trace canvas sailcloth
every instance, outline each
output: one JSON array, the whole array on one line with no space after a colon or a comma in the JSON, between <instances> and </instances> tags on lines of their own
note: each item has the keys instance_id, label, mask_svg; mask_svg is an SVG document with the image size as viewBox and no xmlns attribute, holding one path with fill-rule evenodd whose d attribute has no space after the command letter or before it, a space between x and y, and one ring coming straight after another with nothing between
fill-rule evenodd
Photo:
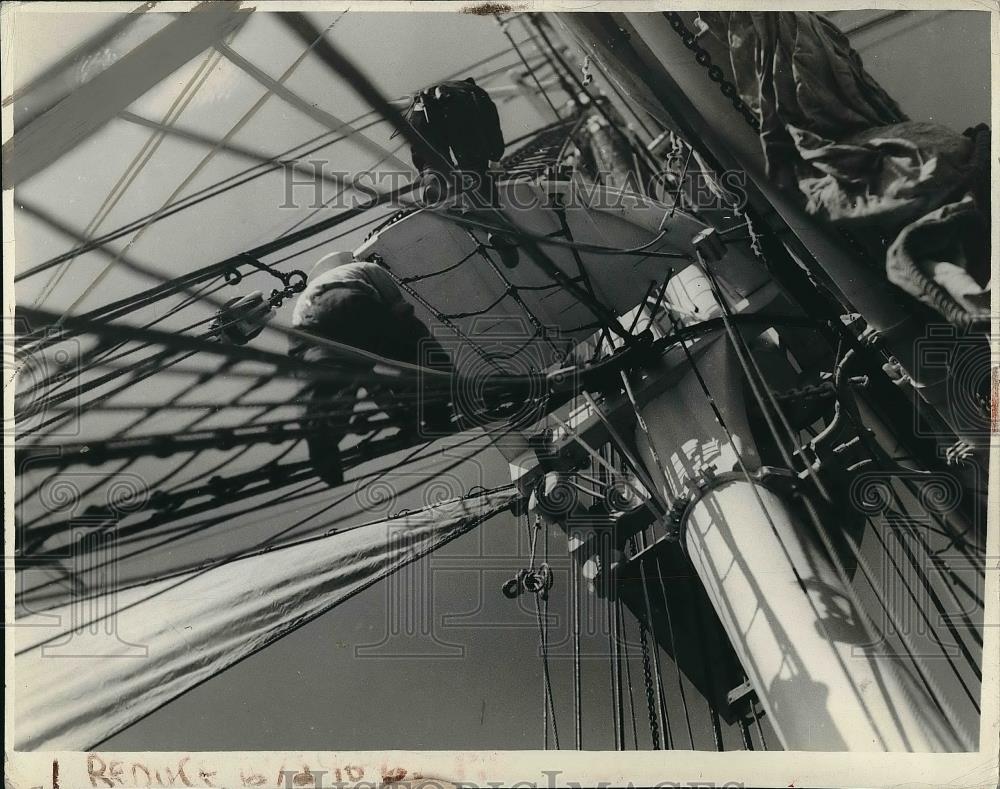
<instances>
[{"instance_id":1,"label":"canvas sailcloth","mask_svg":"<svg viewBox=\"0 0 1000 789\"><path fill-rule=\"evenodd\" d=\"M69 603L17 621L15 629L15 749L86 750L189 689L333 607L346 598L475 527L485 519L507 508L518 495L511 488L475 497L447 502L401 517L375 522L209 567Z\"/></svg>"}]
</instances>

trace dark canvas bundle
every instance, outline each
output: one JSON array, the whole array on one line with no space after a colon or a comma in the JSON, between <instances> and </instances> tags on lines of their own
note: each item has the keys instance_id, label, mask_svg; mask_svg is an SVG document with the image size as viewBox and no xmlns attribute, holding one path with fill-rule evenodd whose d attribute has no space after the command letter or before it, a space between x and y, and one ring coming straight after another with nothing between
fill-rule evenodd
<instances>
[{"instance_id":1,"label":"dark canvas bundle","mask_svg":"<svg viewBox=\"0 0 1000 789\"><path fill-rule=\"evenodd\" d=\"M885 259L887 279L960 327L983 326L989 315L988 212L989 130L984 125L959 133L938 123L911 121L865 69L843 32L821 14L797 12L705 12L700 16L715 36L726 45L741 98L758 113L761 123L760 137L769 176L783 186L801 191L808 212L863 239Z\"/></svg>"}]
</instances>

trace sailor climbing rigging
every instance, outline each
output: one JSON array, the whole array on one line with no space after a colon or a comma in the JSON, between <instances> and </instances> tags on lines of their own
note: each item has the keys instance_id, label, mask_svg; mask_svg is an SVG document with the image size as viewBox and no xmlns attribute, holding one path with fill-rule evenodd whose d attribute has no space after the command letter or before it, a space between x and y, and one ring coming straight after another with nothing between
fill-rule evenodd
<instances>
[{"instance_id":1,"label":"sailor climbing rigging","mask_svg":"<svg viewBox=\"0 0 1000 789\"><path fill-rule=\"evenodd\" d=\"M470 190L488 199L492 193L491 163L499 161L504 151L505 144L497 108L487 92L470 77L460 81L444 82L421 91L414 95L408 119L414 130L448 162L455 165L462 174L463 182L471 186ZM423 198L428 204L437 202L449 184L446 173L442 173L414 146L410 155L424 183Z\"/></svg>"},{"instance_id":2,"label":"sailor climbing rigging","mask_svg":"<svg viewBox=\"0 0 1000 789\"><path fill-rule=\"evenodd\" d=\"M450 372L451 366L447 353L418 318L394 281L378 262L355 261L351 252L334 252L321 258L310 273L308 285L295 303L292 318L293 327L322 338L349 345L394 360ZM311 433L308 443L310 457L319 476L330 485L338 485L344 480L338 444L350 430L351 411L356 403L361 379L368 370L359 367L350 375L347 383L322 380L310 385L306 392L306 421L324 429ZM370 393L378 404L403 431L420 432L422 426L433 431L448 430L451 420L451 409L443 398L425 398L417 409L398 392L382 389ZM343 366L343 359L330 351L326 346L296 337L290 343L289 355L311 363Z\"/></svg>"}]
</instances>

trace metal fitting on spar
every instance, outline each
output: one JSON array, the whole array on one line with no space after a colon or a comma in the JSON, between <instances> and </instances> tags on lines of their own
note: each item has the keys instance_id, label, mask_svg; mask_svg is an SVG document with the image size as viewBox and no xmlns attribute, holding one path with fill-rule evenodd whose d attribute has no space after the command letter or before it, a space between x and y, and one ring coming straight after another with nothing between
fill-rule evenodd
<instances>
[{"instance_id":1,"label":"metal fitting on spar","mask_svg":"<svg viewBox=\"0 0 1000 789\"><path fill-rule=\"evenodd\" d=\"M652 332L647 330L631 336L627 344L609 356L596 362L582 365L568 365L549 371L546 375L546 387L550 394L560 394L583 389L593 392L619 391L620 385L620 372L627 369L643 367L654 362L658 357Z\"/></svg>"},{"instance_id":2,"label":"metal fitting on spar","mask_svg":"<svg viewBox=\"0 0 1000 789\"><path fill-rule=\"evenodd\" d=\"M570 474L562 471L549 471L542 477L528 499L528 511L530 515L539 517L547 523L565 527L567 520L579 509L579 499L577 491L570 483Z\"/></svg>"}]
</instances>

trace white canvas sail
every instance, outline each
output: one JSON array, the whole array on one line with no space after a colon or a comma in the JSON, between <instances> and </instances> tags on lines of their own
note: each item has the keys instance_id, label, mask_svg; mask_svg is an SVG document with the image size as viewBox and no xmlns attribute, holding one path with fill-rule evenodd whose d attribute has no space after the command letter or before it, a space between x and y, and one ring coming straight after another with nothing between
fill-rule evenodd
<instances>
[{"instance_id":1,"label":"white canvas sail","mask_svg":"<svg viewBox=\"0 0 1000 789\"><path fill-rule=\"evenodd\" d=\"M472 498L452 501L400 517L380 521L225 563L75 602L18 621L14 631L18 664L15 694L17 749L87 749L187 690L340 603L348 597L474 527L485 518L506 508L517 495L511 488Z\"/></svg>"}]
</instances>

